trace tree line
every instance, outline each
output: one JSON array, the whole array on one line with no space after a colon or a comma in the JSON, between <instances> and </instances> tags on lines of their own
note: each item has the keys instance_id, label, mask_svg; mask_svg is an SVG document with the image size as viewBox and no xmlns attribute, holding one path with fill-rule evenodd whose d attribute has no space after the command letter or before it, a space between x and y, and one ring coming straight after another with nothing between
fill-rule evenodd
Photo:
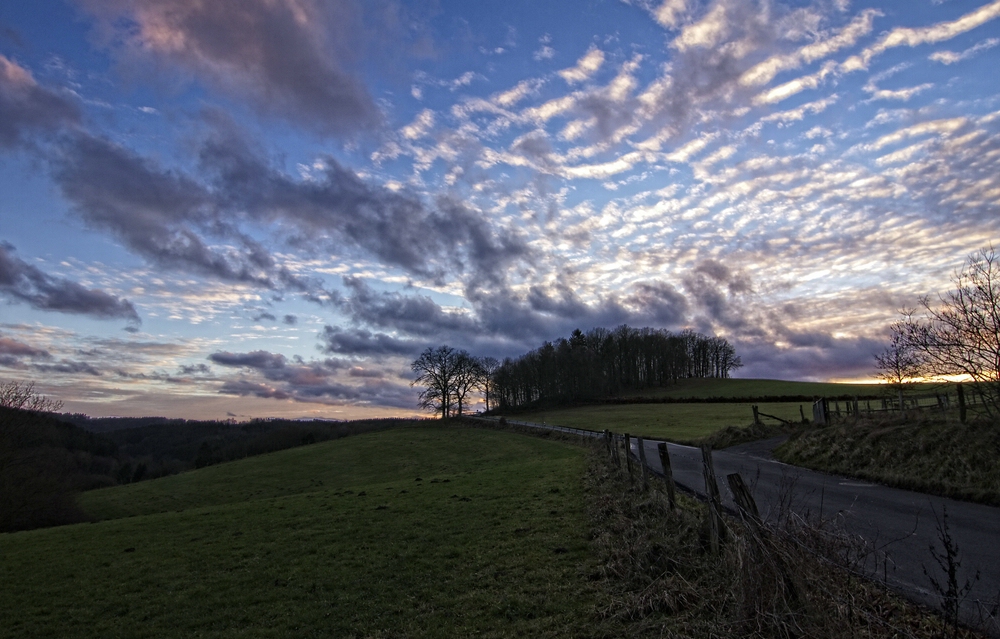
<instances>
[{"instance_id":1,"label":"tree line","mask_svg":"<svg viewBox=\"0 0 1000 639\"><path fill-rule=\"evenodd\" d=\"M585 333L577 329L569 337L550 342L517 358L507 358L501 362L493 358L479 358L447 346L426 349L411 366L417 376L413 383L425 386L420 395L420 406L440 413L443 418L461 414L470 401L470 393L482 392L488 408L513 408L546 401L580 401L617 395L624 391L664 386L684 378L728 378L733 370L743 365L733 346L724 338L704 336L693 331L674 333L663 329L645 328L638 329L623 325L613 329L595 328Z\"/></svg>"}]
</instances>

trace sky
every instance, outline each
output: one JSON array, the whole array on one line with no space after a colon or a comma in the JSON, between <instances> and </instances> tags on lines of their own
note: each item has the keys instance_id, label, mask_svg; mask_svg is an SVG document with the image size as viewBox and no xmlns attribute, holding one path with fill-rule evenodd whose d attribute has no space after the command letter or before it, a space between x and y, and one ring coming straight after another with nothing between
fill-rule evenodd
<instances>
[{"instance_id":1,"label":"sky","mask_svg":"<svg viewBox=\"0 0 1000 639\"><path fill-rule=\"evenodd\" d=\"M814 380L868 380L898 311L946 291L969 254L1000 239L1000 0L799 1L739 0L425 0L42 0L0 3L0 380L29 380L74 413L202 418L296 417L353 418L418 414L410 364L424 348L445 344L483 356L514 357L573 331L627 324L720 335L733 342L744 364L738 377Z\"/></svg>"}]
</instances>

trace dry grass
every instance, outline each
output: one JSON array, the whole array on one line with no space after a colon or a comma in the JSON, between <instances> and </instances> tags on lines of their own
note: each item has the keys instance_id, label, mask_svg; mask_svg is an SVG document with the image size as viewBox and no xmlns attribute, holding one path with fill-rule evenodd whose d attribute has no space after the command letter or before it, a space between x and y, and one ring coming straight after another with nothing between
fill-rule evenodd
<instances>
[{"instance_id":1,"label":"dry grass","mask_svg":"<svg viewBox=\"0 0 1000 639\"><path fill-rule=\"evenodd\" d=\"M671 513L660 490L642 491L602 451L594 453L587 480L593 540L598 553L598 574L607 592L600 616L628 623L637 636L678 637L832 637L943 637L947 627L939 617L904 601L853 571L869 558L868 548L826 524L816 526L787 513L775 526L763 527L729 518L726 525L727 537L718 556L708 552L706 506L681 495L677 509ZM964 629L958 636L978 636Z\"/></svg>"}]
</instances>

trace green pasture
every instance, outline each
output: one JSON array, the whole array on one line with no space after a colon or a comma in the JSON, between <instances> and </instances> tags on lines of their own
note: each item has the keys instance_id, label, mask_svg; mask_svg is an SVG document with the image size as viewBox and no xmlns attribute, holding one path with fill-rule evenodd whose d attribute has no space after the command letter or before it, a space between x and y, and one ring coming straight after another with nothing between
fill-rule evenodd
<instances>
[{"instance_id":1,"label":"green pasture","mask_svg":"<svg viewBox=\"0 0 1000 639\"><path fill-rule=\"evenodd\" d=\"M625 397L639 397L689 399L773 397L786 396L831 397L846 395L851 396L880 396L886 393L888 389L887 385L873 384L854 384L811 382L760 379L684 379L665 387L645 389L624 394ZM914 387L925 390L936 386L931 384L919 384Z\"/></svg>"},{"instance_id":2,"label":"green pasture","mask_svg":"<svg viewBox=\"0 0 1000 639\"><path fill-rule=\"evenodd\" d=\"M692 443L728 426L747 426L753 423L751 403L658 403L644 404L602 405L527 412L511 416L512 419L596 430L605 430L667 440L679 443ZM811 404L801 402L759 403L759 411L790 421L800 422L800 405L807 418L811 418ZM776 423L765 418L766 422Z\"/></svg>"},{"instance_id":3,"label":"green pasture","mask_svg":"<svg viewBox=\"0 0 1000 639\"><path fill-rule=\"evenodd\" d=\"M83 494L81 503L100 522L0 535L0 637L330 637L601 636L608 631L596 617L597 586L587 578L593 571L581 478L587 463L582 449L567 444L488 430L435 426L427 423L269 454L147 482Z\"/></svg>"}]
</instances>

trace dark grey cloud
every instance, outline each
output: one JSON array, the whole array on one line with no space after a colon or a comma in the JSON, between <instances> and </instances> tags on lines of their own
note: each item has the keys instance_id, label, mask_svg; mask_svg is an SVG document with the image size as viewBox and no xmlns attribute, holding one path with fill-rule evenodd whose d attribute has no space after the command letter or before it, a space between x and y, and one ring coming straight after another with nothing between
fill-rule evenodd
<instances>
[{"instance_id":1,"label":"dark grey cloud","mask_svg":"<svg viewBox=\"0 0 1000 639\"><path fill-rule=\"evenodd\" d=\"M654 281L640 283L635 286L635 291L629 299L634 306L641 308L652 323L658 326L670 327L683 325L689 308L687 298L669 283Z\"/></svg>"},{"instance_id":2,"label":"dark grey cloud","mask_svg":"<svg viewBox=\"0 0 1000 639\"><path fill-rule=\"evenodd\" d=\"M871 378L875 370L874 354L882 351L886 345L881 341L865 337L837 339L825 334L818 334L810 338L800 335L800 346L778 347L772 340L736 340L736 348L745 366L740 371L740 377L823 381L833 378L852 379Z\"/></svg>"},{"instance_id":3,"label":"dark grey cloud","mask_svg":"<svg viewBox=\"0 0 1000 639\"><path fill-rule=\"evenodd\" d=\"M384 356L408 356L416 354L426 346L422 342L410 340L401 340L383 333L376 333L363 329L347 329L327 325L320 335L323 352L330 354L377 357Z\"/></svg>"},{"instance_id":4,"label":"dark grey cloud","mask_svg":"<svg viewBox=\"0 0 1000 639\"><path fill-rule=\"evenodd\" d=\"M191 365L181 365L178 370L179 375L203 375L211 373L210 367L202 363L203 364Z\"/></svg>"},{"instance_id":5,"label":"dark grey cloud","mask_svg":"<svg viewBox=\"0 0 1000 639\"><path fill-rule=\"evenodd\" d=\"M271 353L267 351L259 350L247 353L216 352L210 355L209 359L213 362L222 366L263 370L272 370L284 368L287 360L284 355Z\"/></svg>"},{"instance_id":6,"label":"dark grey cloud","mask_svg":"<svg viewBox=\"0 0 1000 639\"><path fill-rule=\"evenodd\" d=\"M202 172L211 176L219 207L245 215L259 224L270 225L280 222L291 231L287 239L291 245L315 248L341 244L344 240L365 250L384 262L423 276L441 278L448 272L469 272L479 279L493 282L501 280L506 269L513 260L527 256L528 250L523 238L511 232L494 230L484 215L451 198L441 196L433 206L413 194L398 192L367 182L332 158L324 158L325 168L306 181L294 179L274 166L250 143L220 122L217 133L204 145L200 153Z\"/></svg>"},{"instance_id":7,"label":"dark grey cloud","mask_svg":"<svg viewBox=\"0 0 1000 639\"><path fill-rule=\"evenodd\" d=\"M298 322L297 316L289 314L284 315L282 320L284 324L291 326L295 326Z\"/></svg>"},{"instance_id":8,"label":"dark grey cloud","mask_svg":"<svg viewBox=\"0 0 1000 639\"><path fill-rule=\"evenodd\" d=\"M202 0L77 0L99 18L107 41L119 47L123 62L134 66L137 60L153 60L190 73L209 86L247 102L260 113L281 117L321 133L343 135L376 128L381 123L381 113L355 71L361 42L361 6L353 0Z\"/></svg>"},{"instance_id":9,"label":"dark grey cloud","mask_svg":"<svg viewBox=\"0 0 1000 639\"><path fill-rule=\"evenodd\" d=\"M203 185L180 173L165 169L110 141L82 134L73 137L63 145L61 155L54 160L54 176L63 193L83 219L92 226L111 233L131 250L159 265L202 273L225 281L244 282L272 288L282 277L281 270L263 247L243 235L224 221L213 201L213 196ZM210 247L204 237L205 233L236 240L242 245L240 250L226 250Z\"/></svg>"},{"instance_id":10,"label":"dark grey cloud","mask_svg":"<svg viewBox=\"0 0 1000 639\"><path fill-rule=\"evenodd\" d=\"M27 141L32 133L38 131L54 132L67 125L79 123L80 119L80 112L75 102L57 92L39 85L27 70L0 54L0 147L11 147Z\"/></svg>"},{"instance_id":11,"label":"dark grey cloud","mask_svg":"<svg viewBox=\"0 0 1000 639\"><path fill-rule=\"evenodd\" d=\"M443 332L473 332L479 329L474 319L468 316L447 312L429 297L422 295L406 295L396 292L377 292L359 278L345 277L343 283L350 293L349 297L344 298L340 305L356 321L380 327L393 327L414 335L425 336L437 335Z\"/></svg>"},{"instance_id":12,"label":"dark grey cloud","mask_svg":"<svg viewBox=\"0 0 1000 639\"><path fill-rule=\"evenodd\" d=\"M270 321L276 321L276 316L271 313L267 312L261 312L253 316L252 321L259 323L265 320Z\"/></svg>"},{"instance_id":13,"label":"dark grey cloud","mask_svg":"<svg viewBox=\"0 0 1000 639\"><path fill-rule=\"evenodd\" d=\"M49 364L34 364L32 368L41 372L50 373L75 374L85 374L93 376L102 376L102 372L88 362L63 359L57 363Z\"/></svg>"},{"instance_id":14,"label":"dark grey cloud","mask_svg":"<svg viewBox=\"0 0 1000 639\"><path fill-rule=\"evenodd\" d=\"M720 262L713 260L704 260L682 278L684 288L697 310L706 315L707 320L731 330L744 331L752 330L752 324L759 323L759 318L747 317L753 312L752 305L747 303L747 296L754 291L752 282L746 274L734 271Z\"/></svg>"},{"instance_id":15,"label":"dark grey cloud","mask_svg":"<svg viewBox=\"0 0 1000 639\"><path fill-rule=\"evenodd\" d=\"M141 320L131 302L97 289L89 289L75 282L62 278L56 278L14 256L14 246L0 241L0 294L14 300L26 302L32 307L43 310L86 315L102 319L124 319L138 324Z\"/></svg>"}]
</instances>

